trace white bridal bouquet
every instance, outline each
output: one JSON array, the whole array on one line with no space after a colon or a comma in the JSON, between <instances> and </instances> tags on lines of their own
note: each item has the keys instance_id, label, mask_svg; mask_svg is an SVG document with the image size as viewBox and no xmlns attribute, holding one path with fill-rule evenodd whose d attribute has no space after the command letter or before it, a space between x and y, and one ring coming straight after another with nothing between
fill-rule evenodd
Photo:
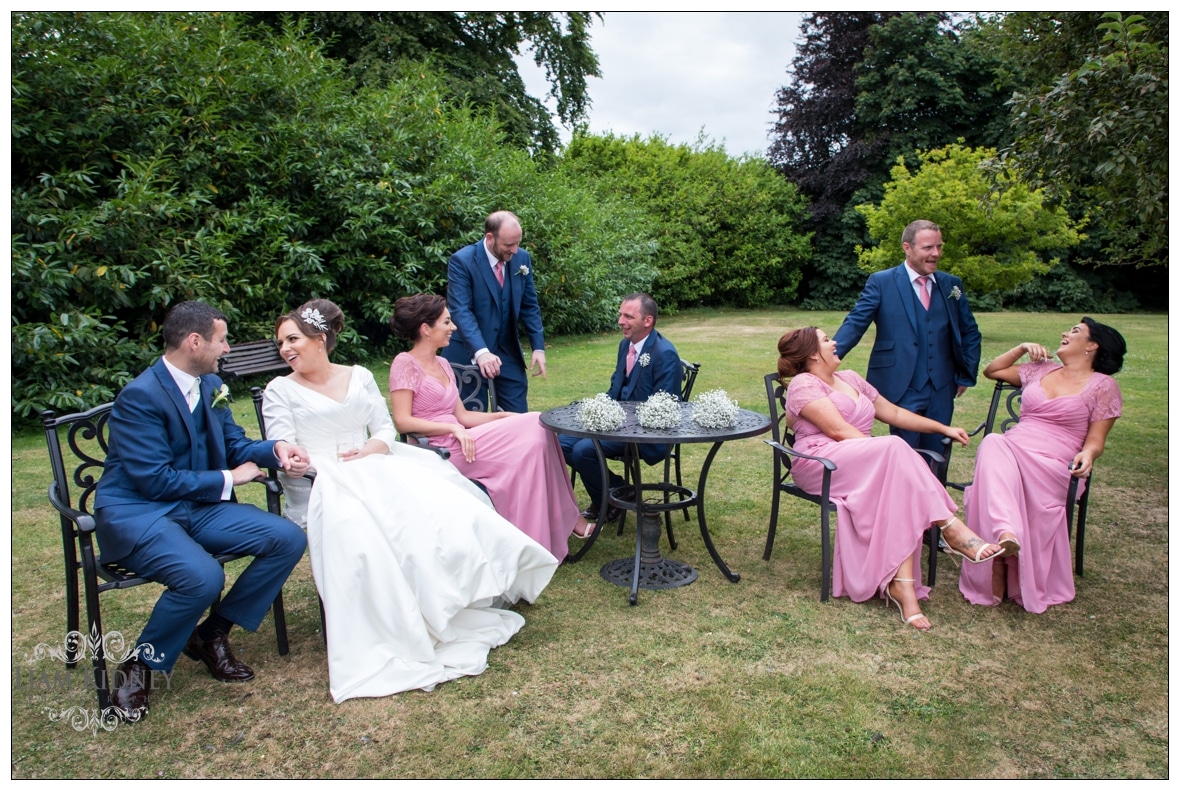
<instances>
[{"instance_id":1,"label":"white bridal bouquet","mask_svg":"<svg viewBox=\"0 0 1180 791\"><path fill-rule=\"evenodd\" d=\"M658 391L650 396L647 401L636 409L637 419L641 426L651 429L670 429L679 425L681 417L678 398L664 391Z\"/></svg>"},{"instance_id":2,"label":"white bridal bouquet","mask_svg":"<svg viewBox=\"0 0 1180 791\"><path fill-rule=\"evenodd\" d=\"M611 431L621 426L625 419L625 413L621 405L613 400L605 393L600 393L592 398L583 399L580 403L578 414L579 419L584 427L590 431Z\"/></svg>"},{"instance_id":3,"label":"white bridal bouquet","mask_svg":"<svg viewBox=\"0 0 1180 791\"><path fill-rule=\"evenodd\" d=\"M722 389L715 389L701 394L693 402L692 419L699 425L705 428L722 428L734 425L739 407L737 402L729 398L726 392Z\"/></svg>"}]
</instances>

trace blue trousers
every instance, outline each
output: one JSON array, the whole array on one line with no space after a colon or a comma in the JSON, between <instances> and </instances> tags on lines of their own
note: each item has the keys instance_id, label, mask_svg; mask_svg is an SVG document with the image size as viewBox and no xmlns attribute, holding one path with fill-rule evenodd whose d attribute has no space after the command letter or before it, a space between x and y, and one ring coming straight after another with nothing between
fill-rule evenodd
<instances>
[{"instance_id":1,"label":"blue trousers","mask_svg":"<svg viewBox=\"0 0 1180 791\"><path fill-rule=\"evenodd\" d=\"M953 415L956 386L953 382L941 388L935 389L929 384L919 390L907 389L897 403L898 406L949 426ZM924 449L944 454L943 435L913 432L891 427L890 433L901 437L912 447Z\"/></svg>"},{"instance_id":2,"label":"blue trousers","mask_svg":"<svg viewBox=\"0 0 1180 791\"><path fill-rule=\"evenodd\" d=\"M206 504L181 502L152 526L123 562L126 568L166 586L136 644L141 647L152 646L152 652L142 651L140 658L151 668L170 672L203 612L215 603L225 584L224 571L212 555L227 553L250 555L254 558L216 608L220 615L251 631L256 630L307 546L304 532L292 522L248 504L229 502Z\"/></svg>"}]
</instances>

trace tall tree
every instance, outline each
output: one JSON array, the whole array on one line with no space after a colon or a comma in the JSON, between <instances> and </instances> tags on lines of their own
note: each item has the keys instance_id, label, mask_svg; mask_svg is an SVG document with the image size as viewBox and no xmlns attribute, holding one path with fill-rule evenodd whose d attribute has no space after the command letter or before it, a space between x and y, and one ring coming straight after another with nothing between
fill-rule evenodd
<instances>
[{"instance_id":1,"label":"tall tree","mask_svg":"<svg viewBox=\"0 0 1180 791\"><path fill-rule=\"evenodd\" d=\"M1094 218L1102 262L1167 266L1168 245L1168 69L1167 14L1072 13L1063 16L1018 14L1004 20L1008 51L1044 52L1047 68L1023 53L1019 62L1037 80L1031 89L1016 93L1011 102L1015 141L1003 151L998 164L1031 186L1042 187L1062 201L1070 192ZM1073 43L1071 51L1063 51L1059 38Z\"/></svg>"},{"instance_id":2,"label":"tall tree","mask_svg":"<svg viewBox=\"0 0 1180 791\"><path fill-rule=\"evenodd\" d=\"M545 70L560 120L569 127L584 119L590 103L585 79L600 76L596 54L590 49L589 29L599 12L442 12L400 11L349 12L318 11L310 12L252 12L254 20L278 29L289 16L304 20L312 33L326 41L325 55L345 61L360 83L381 86L427 59L446 74L453 95L494 112L510 143L530 151L553 153L559 143L558 134L543 99L528 94L514 59L524 48L533 50L535 62Z\"/></svg>"}]
</instances>

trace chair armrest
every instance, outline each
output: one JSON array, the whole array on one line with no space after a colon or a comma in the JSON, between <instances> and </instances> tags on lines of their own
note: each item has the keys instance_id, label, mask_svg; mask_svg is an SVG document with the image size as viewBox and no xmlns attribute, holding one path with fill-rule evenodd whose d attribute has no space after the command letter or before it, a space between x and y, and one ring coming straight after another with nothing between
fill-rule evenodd
<instances>
[{"instance_id":1,"label":"chair armrest","mask_svg":"<svg viewBox=\"0 0 1180 791\"><path fill-rule=\"evenodd\" d=\"M97 527L93 515L71 507L60 500L56 494L55 486L51 484L48 490L48 498L53 506L64 516L75 524L80 532L93 533Z\"/></svg>"},{"instance_id":2,"label":"chair armrest","mask_svg":"<svg viewBox=\"0 0 1180 791\"><path fill-rule=\"evenodd\" d=\"M916 448L915 450L920 454L926 456L933 464L942 464L946 459L940 453L926 449Z\"/></svg>"},{"instance_id":3,"label":"chair armrest","mask_svg":"<svg viewBox=\"0 0 1180 791\"><path fill-rule=\"evenodd\" d=\"M408 432L402 434L403 440L409 444L417 446L435 453L444 460L449 460L451 456L450 450L436 446L430 444L428 436Z\"/></svg>"},{"instance_id":4,"label":"chair armrest","mask_svg":"<svg viewBox=\"0 0 1180 791\"><path fill-rule=\"evenodd\" d=\"M813 460L822 464L827 471L832 472L837 469L837 465L829 459L822 457L805 454L794 450L772 440L762 440L768 445L772 447L775 451L792 457Z\"/></svg>"}]
</instances>

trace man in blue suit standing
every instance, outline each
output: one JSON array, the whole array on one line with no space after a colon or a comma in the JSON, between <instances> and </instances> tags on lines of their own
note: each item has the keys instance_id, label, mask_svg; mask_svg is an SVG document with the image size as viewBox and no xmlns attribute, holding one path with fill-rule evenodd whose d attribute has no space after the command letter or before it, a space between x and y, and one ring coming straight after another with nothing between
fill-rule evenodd
<instances>
[{"instance_id":1,"label":"man in blue suit standing","mask_svg":"<svg viewBox=\"0 0 1180 791\"><path fill-rule=\"evenodd\" d=\"M507 412L527 412L528 377L518 335L518 324L523 327L532 347L531 368L533 375L547 376L543 329L529 253L519 248L523 233L519 219L510 211L496 211L485 219L485 237L453 254L448 263L447 305L456 328L451 341L441 354L450 361L461 364L477 364L484 379L495 379L498 405ZM486 405L486 388L480 391Z\"/></svg>"},{"instance_id":2,"label":"man in blue suit standing","mask_svg":"<svg viewBox=\"0 0 1180 791\"><path fill-rule=\"evenodd\" d=\"M624 298L620 306L618 324L624 334L618 348L616 368L612 376L608 393L610 399L626 401L642 401L659 391L667 392L679 398L683 370L680 357L675 347L654 328L658 312L656 302L646 293L633 293ZM591 499L590 506L581 513L589 521L597 521L603 499L600 464L592 440L560 435L560 440L565 460L579 475ZM667 444L640 444L638 448L642 459L649 465L662 461L667 451ZM617 442L601 442L603 453L609 457L622 457L625 444ZM624 479L609 470L610 488L622 485ZM616 517L618 510L608 509L606 522Z\"/></svg>"},{"instance_id":3,"label":"man in blue suit standing","mask_svg":"<svg viewBox=\"0 0 1180 791\"><path fill-rule=\"evenodd\" d=\"M110 447L95 498L97 533L104 561L121 561L122 566L166 586L136 644L136 651L112 677L111 700L125 720L136 721L147 712L152 669L170 672L180 652L203 663L219 681L249 681L254 671L234 657L226 636L234 623L255 631L306 547L305 534L290 521L234 499L233 487L261 477L260 466L281 466L291 475L300 476L309 468L308 451L285 441L251 441L233 421L216 371L219 358L228 352L226 316L200 301L176 304L162 323L165 355L121 391L110 414ZM225 573L213 556L224 553L253 555L254 559L219 603ZM197 625L205 608L211 608L207 620Z\"/></svg>"},{"instance_id":4,"label":"man in blue suit standing","mask_svg":"<svg viewBox=\"0 0 1180 791\"><path fill-rule=\"evenodd\" d=\"M906 227L901 238L906 260L899 266L870 275L855 306L834 336L838 355L844 358L857 344L871 323L876 323L876 337L869 359L866 379L886 398L899 406L947 425L952 419L955 399L975 383L981 351L981 336L959 278L946 273L936 273L944 244L939 226L927 220L916 220ZM892 433L902 436L912 447L941 451L941 436L891 429Z\"/></svg>"}]
</instances>

